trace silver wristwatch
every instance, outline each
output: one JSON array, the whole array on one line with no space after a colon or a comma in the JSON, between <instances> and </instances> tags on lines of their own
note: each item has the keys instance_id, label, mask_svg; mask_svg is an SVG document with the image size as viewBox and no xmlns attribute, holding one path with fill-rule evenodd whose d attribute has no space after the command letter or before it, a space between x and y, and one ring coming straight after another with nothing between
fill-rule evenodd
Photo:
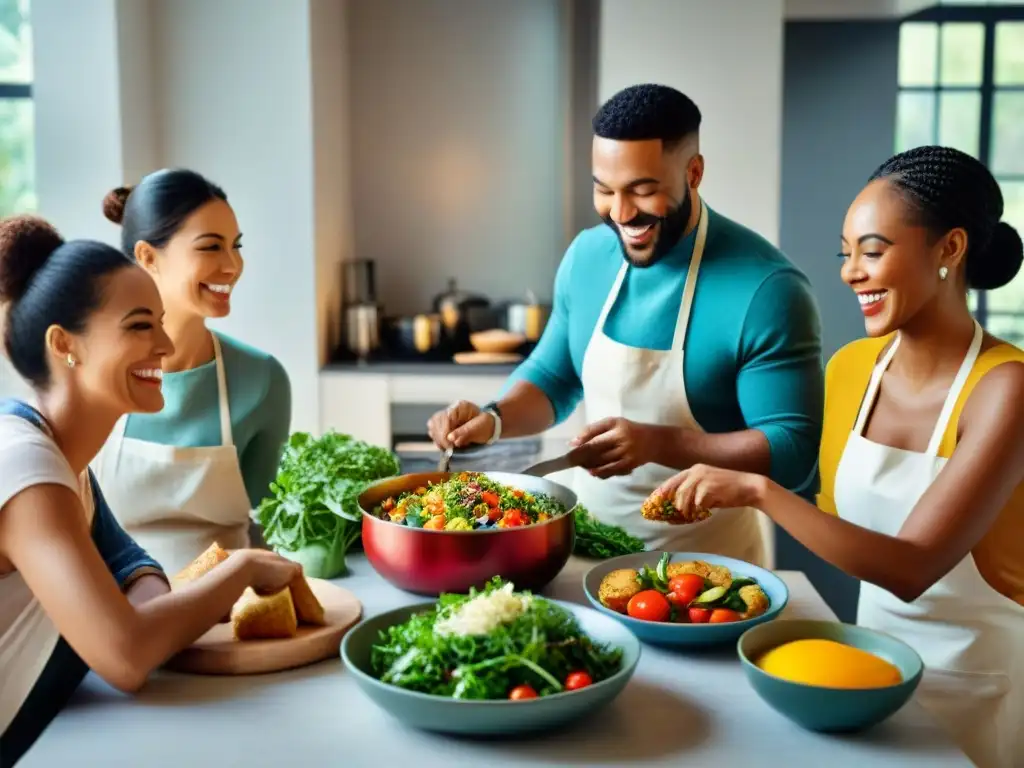
<instances>
[{"instance_id":1,"label":"silver wristwatch","mask_svg":"<svg viewBox=\"0 0 1024 768\"><path fill-rule=\"evenodd\" d=\"M499 409L496 402L492 402L485 405L481 410L484 413L491 415L494 421L494 429L492 435L486 444L491 445L499 440L502 432L502 420Z\"/></svg>"}]
</instances>

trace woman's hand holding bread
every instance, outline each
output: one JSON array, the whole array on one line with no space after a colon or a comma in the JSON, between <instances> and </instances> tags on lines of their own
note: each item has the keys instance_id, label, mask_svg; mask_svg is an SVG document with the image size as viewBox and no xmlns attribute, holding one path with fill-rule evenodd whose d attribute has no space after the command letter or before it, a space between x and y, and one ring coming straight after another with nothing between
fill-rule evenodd
<instances>
[{"instance_id":1,"label":"woman's hand holding bread","mask_svg":"<svg viewBox=\"0 0 1024 768\"><path fill-rule=\"evenodd\" d=\"M302 576L302 568L299 564L267 550L255 549L247 549L236 552L232 557L242 557L246 559L246 564L250 574L249 584L258 595L266 596L280 591Z\"/></svg>"}]
</instances>

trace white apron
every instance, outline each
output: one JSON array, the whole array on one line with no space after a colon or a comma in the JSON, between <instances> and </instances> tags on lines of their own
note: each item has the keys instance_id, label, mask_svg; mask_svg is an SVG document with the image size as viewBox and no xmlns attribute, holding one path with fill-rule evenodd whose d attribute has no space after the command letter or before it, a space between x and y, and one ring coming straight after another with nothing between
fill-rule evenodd
<instances>
[{"instance_id":1,"label":"white apron","mask_svg":"<svg viewBox=\"0 0 1024 768\"><path fill-rule=\"evenodd\" d=\"M170 574L178 573L215 540L226 549L249 547L250 506L233 440L226 378L219 339L213 333L221 431L221 445L209 447L179 447L125 438L126 416L120 420L93 465L99 484L113 514L124 529Z\"/></svg>"},{"instance_id":2,"label":"white apron","mask_svg":"<svg viewBox=\"0 0 1024 768\"><path fill-rule=\"evenodd\" d=\"M624 262L608 295L584 355L581 374L587 423L610 417L622 417L632 421L701 431L690 410L683 378L684 343L708 227L708 210L701 200L701 214L671 346L667 351L631 347L613 340L604 333L604 323L617 298L629 266ZM661 484L679 471L652 463L635 469L628 475L599 480L580 467L574 470L573 486L580 502L601 522L619 526L646 543L649 549L715 553L762 565L766 557L763 533L755 509L716 510L708 520L690 525L673 526L643 519L640 512L644 500Z\"/></svg>"},{"instance_id":3,"label":"white apron","mask_svg":"<svg viewBox=\"0 0 1024 768\"><path fill-rule=\"evenodd\" d=\"M921 656L927 668L916 698L940 722L972 760L983 768L1021 768L1024 760L1024 608L992 588L980 574L970 552L950 572L909 605L877 585L861 582L857 623L891 634L910 644ZM976 322L974 339L950 390L925 454L880 445L862 437L866 422L877 396L881 380L898 346L898 336L873 373L853 431L839 463L835 483L835 506L843 519L890 536L896 536L921 497L948 461L937 454L956 402L979 354L984 332Z\"/></svg>"},{"instance_id":4,"label":"white apron","mask_svg":"<svg viewBox=\"0 0 1024 768\"><path fill-rule=\"evenodd\" d=\"M7 631L0 635L0 720L0 733L4 732L15 718L42 674L60 638L60 633L19 572L15 571L0 578L0 626L8 626ZM94 505L87 472L80 477L79 494L83 504L87 522L91 528L94 513Z\"/></svg>"}]
</instances>

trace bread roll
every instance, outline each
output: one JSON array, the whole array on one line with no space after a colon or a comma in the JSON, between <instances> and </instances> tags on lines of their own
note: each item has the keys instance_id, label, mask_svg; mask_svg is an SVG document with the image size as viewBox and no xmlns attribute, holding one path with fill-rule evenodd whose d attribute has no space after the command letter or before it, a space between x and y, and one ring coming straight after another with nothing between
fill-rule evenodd
<instances>
[{"instance_id":1,"label":"bread roll","mask_svg":"<svg viewBox=\"0 0 1024 768\"><path fill-rule=\"evenodd\" d=\"M304 577L299 577L293 581L289 588L299 623L319 626L326 626L326 621L324 609Z\"/></svg>"},{"instance_id":2,"label":"bread roll","mask_svg":"<svg viewBox=\"0 0 1024 768\"><path fill-rule=\"evenodd\" d=\"M237 640L275 639L294 637L297 632L298 622L290 588L286 588L272 595L261 596L248 587L232 609L232 617L234 633Z\"/></svg>"}]
</instances>

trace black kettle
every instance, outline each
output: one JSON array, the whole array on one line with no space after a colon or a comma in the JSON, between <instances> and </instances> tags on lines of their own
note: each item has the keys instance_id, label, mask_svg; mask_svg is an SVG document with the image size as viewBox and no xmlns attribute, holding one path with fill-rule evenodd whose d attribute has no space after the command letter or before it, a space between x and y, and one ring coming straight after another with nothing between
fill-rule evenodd
<instances>
[{"instance_id":1,"label":"black kettle","mask_svg":"<svg viewBox=\"0 0 1024 768\"><path fill-rule=\"evenodd\" d=\"M434 298L434 310L440 317L446 347L453 353L471 350L470 334L474 329L475 319L492 311L489 300L482 296L476 295L460 290L455 279L449 278L447 291Z\"/></svg>"}]
</instances>

